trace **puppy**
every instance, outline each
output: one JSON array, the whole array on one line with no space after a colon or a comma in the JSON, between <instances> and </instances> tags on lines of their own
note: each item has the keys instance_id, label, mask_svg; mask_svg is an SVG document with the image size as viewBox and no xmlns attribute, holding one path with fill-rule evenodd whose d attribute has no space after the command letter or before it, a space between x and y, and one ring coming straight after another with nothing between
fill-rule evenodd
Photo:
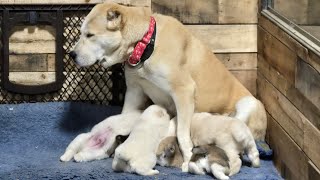
<instances>
[{"instance_id":1,"label":"puppy","mask_svg":"<svg viewBox=\"0 0 320 180\"><path fill-rule=\"evenodd\" d=\"M180 149L178 143L176 136L170 136L168 137L167 137L160 142L157 152L157 164L163 166L175 167L180 168L183 162L183 157Z\"/></svg>"},{"instance_id":2,"label":"puppy","mask_svg":"<svg viewBox=\"0 0 320 180\"><path fill-rule=\"evenodd\" d=\"M230 178L225 174L229 174L229 159L226 154L225 151L218 147L212 144L210 145L206 145L195 147L192 150L193 155L192 156L189 165L188 171L195 174L204 175L206 171L208 173L210 173L211 172L216 178L225 180Z\"/></svg>"},{"instance_id":3,"label":"puppy","mask_svg":"<svg viewBox=\"0 0 320 180\"><path fill-rule=\"evenodd\" d=\"M109 117L103 121L93 127L91 131L87 133L83 133L79 135L70 143L66 149L65 153L59 159L64 162L69 161L73 158L77 162L96 160L103 159L109 157L113 153L115 148L118 146L120 138L116 142L116 135L127 135L132 131L133 127L139 120L141 115L141 111L132 111L134 112L123 114L117 115Z\"/></svg>"},{"instance_id":4,"label":"puppy","mask_svg":"<svg viewBox=\"0 0 320 180\"><path fill-rule=\"evenodd\" d=\"M165 109L161 107L156 105L152 105L147 108L142 114L140 120L133 129L129 136L127 140L116 149L114 159L112 165L113 170L118 171L123 171L132 173L136 173L140 175L155 175L160 172L157 170L153 170L153 168L156 164L156 152L160 142L168 133L169 125L170 118Z\"/></svg>"},{"instance_id":5,"label":"puppy","mask_svg":"<svg viewBox=\"0 0 320 180\"><path fill-rule=\"evenodd\" d=\"M242 162L239 155L243 152L246 153L251 161L253 167L259 167L260 163L259 154L253 137L250 130L244 122L235 118L226 116L218 115L213 115L209 113L195 113L192 120L191 125L191 139L195 146L199 146L214 143L218 147L224 150L228 157L230 162L230 171L229 175L231 176L239 172Z\"/></svg>"}]
</instances>

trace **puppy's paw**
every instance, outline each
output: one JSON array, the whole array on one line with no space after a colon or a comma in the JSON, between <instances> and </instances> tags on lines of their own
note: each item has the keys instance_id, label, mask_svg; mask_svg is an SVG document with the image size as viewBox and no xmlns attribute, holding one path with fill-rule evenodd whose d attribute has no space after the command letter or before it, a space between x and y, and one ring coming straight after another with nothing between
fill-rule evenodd
<instances>
[{"instance_id":1,"label":"puppy's paw","mask_svg":"<svg viewBox=\"0 0 320 180\"><path fill-rule=\"evenodd\" d=\"M159 174L159 171L157 170L151 170L150 173L150 175L155 175Z\"/></svg>"},{"instance_id":2,"label":"puppy's paw","mask_svg":"<svg viewBox=\"0 0 320 180\"><path fill-rule=\"evenodd\" d=\"M71 160L73 158L69 156L68 156L65 154L60 157L60 161L65 162L67 162Z\"/></svg>"},{"instance_id":3,"label":"puppy's paw","mask_svg":"<svg viewBox=\"0 0 320 180\"><path fill-rule=\"evenodd\" d=\"M84 156L82 155L84 154L79 153L74 155L74 160L77 162L85 162L86 161Z\"/></svg>"},{"instance_id":4,"label":"puppy's paw","mask_svg":"<svg viewBox=\"0 0 320 180\"><path fill-rule=\"evenodd\" d=\"M60 158L60 161L65 162L70 161L73 157L73 153L69 151L65 152Z\"/></svg>"},{"instance_id":5,"label":"puppy's paw","mask_svg":"<svg viewBox=\"0 0 320 180\"><path fill-rule=\"evenodd\" d=\"M181 165L182 172L188 172L189 164L189 162L183 162L182 167Z\"/></svg>"},{"instance_id":6,"label":"puppy's paw","mask_svg":"<svg viewBox=\"0 0 320 180\"><path fill-rule=\"evenodd\" d=\"M252 162L252 167L256 168L260 167L260 159L259 158L255 158Z\"/></svg>"}]
</instances>

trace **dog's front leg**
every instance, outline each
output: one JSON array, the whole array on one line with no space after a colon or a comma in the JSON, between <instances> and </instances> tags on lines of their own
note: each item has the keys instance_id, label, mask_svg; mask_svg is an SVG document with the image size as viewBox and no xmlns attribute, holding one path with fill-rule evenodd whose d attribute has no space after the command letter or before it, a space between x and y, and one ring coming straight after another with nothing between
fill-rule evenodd
<instances>
[{"instance_id":1,"label":"dog's front leg","mask_svg":"<svg viewBox=\"0 0 320 180\"><path fill-rule=\"evenodd\" d=\"M193 146L190 135L190 132L191 120L194 113L194 107L195 109L194 100L195 86L193 81L188 81L187 80L186 85L179 86L173 89L173 99L175 103L177 111L177 135L178 141L180 145L180 148L183 154L184 162L181 167L183 172L188 172L188 166L190 159L192 155L191 151Z\"/></svg>"},{"instance_id":2,"label":"dog's front leg","mask_svg":"<svg viewBox=\"0 0 320 180\"><path fill-rule=\"evenodd\" d=\"M122 114L130 112L137 110L141 110L144 106L147 100L147 96L144 93L141 87L137 85L132 85L127 83L127 88L125 96L124 105L122 110Z\"/></svg>"}]
</instances>

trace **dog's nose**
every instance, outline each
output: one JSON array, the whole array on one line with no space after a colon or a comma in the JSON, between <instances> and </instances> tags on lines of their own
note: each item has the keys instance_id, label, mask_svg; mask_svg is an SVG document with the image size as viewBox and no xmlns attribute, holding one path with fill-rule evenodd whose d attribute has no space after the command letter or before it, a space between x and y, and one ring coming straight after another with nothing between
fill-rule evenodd
<instances>
[{"instance_id":1,"label":"dog's nose","mask_svg":"<svg viewBox=\"0 0 320 180\"><path fill-rule=\"evenodd\" d=\"M77 55L75 51L71 51L69 54L71 58L75 60L75 59Z\"/></svg>"}]
</instances>

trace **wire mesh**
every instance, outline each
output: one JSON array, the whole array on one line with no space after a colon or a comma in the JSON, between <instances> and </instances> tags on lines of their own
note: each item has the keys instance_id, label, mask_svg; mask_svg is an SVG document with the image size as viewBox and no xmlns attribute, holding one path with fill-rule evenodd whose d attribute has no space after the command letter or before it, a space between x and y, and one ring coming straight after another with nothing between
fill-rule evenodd
<instances>
[{"instance_id":1,"label":"wire mesh","mask_svg":"<svg viewBox=\"0 0 320 180\"><path fill-rule=\"evenodd\" d=\"M111 68L106 69L96 64L87 68L79 68L70 57L68 53L75 43L79 38L81 25L92 6L86 5L58 5L50 6L46 5L32 6L25 6L18 5L14 6L0 6L0 13L2 9L17 10L30 10L30 9L43 11L56 10L63 10L63 35L62 33L64 54L63 56L64 68L63 72L65 79L61 89L57 91L43 94L31 95L9 92L5 90L1 85L0 90L0 104L9 103L39 102L62 101L82 101L106 105L122 105L124 97L125 87L125 83L123 69L122 65L117 65ZM1 27L0 30L0 48L2 48L2 40ZM7 23L2 21L2 17L0 14L0 23ZM0 71L2 66L0 65Z\"/></svg>"}]
</instances>

